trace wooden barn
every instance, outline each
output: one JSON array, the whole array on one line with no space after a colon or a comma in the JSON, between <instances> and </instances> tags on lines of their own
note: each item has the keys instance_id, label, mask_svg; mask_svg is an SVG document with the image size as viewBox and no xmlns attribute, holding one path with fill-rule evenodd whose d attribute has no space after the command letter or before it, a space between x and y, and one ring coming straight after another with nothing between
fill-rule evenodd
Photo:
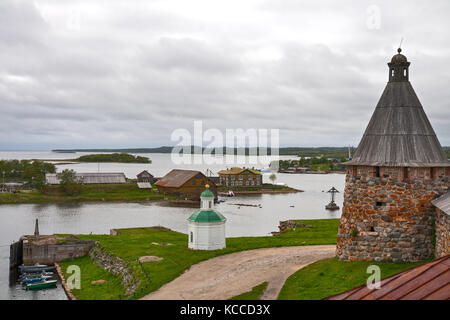
<instances>
[{"instance_id":1,"label":"wooden barn","mask_svg":"<svg viewBox=\"0 0 450 320\"><path fill-rule=\"evenodd\" d=\"M140 182L151 183L151 184L156 182L156 180L152 174L150 174L146 169L138 174L137 175L137 182Z\"/></svg>"},{"instance_id":2,"label":"wooden barn","mask_svg":"<svg viewBox=\"0 0 450 320\"><path fill-rule=\"evenodd\" d=\"M82 184L118 184L127 183L126 177L124 173L76 173L76 177L78 181ZM57 176L57 174L47 173L45 176L47 184L52 185L56 185L60 184L60 180Z\"/></svg>"},{"instance_id":3,"label":"wooden barn","mask_svg":"<svg viewBox=\"0 0 450 320\"><path fill-rule=\"evenodd\" d=\"M199 200L201 194L205 188L205 185L209 184L209 188L213 193L217 199L217 189L215 183L209 179L202 173L200 171L190 170L173 169L163 177L155 183L160 193L173 195L181 198L193 200Z\"/></svg>"}]
</instances>

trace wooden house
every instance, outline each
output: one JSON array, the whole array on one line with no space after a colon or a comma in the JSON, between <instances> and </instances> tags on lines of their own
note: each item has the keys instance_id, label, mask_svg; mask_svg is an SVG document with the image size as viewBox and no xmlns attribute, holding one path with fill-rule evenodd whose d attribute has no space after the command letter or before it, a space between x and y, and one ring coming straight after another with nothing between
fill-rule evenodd
<instances>
[{"instance_id":1,"label":"wooden house","mask_svg":"<svg viewBox=\"0 0 450 320\"><path fill-rule=\"evenodd\" d=\"M205 188L205 185L209 184L209 189L212 191L217 199L217 189L215 183L209 179L202 173L199 171L189 170L174 169L156 182L155 184L160 193L173 195L184 199L199 200L201 194Z\"/></svg>"},{"instance_id":2,"label":"wooden house","mask_svg":"<svg viewBox=\"0 0 450 320\"><path fill-rule=\"evenodd\" d=\"M233 167L233 168L225 170L218 171L220 184L224 186L229 186L233 187L242 186L262 186L262 174L258 170L246 168Z\"/></svg>"},{"instance_id":3,"label":"wooden house","mask_svg":"<svg viewBox=\"0 0 450 320\"><path fill-rule=\"evenodd\" d=\"M146 169L138 174L137 175L137 182L149 183L151 184L156 182L156 180L152 174L150 174Z\"/></svg>"}]
</instances>

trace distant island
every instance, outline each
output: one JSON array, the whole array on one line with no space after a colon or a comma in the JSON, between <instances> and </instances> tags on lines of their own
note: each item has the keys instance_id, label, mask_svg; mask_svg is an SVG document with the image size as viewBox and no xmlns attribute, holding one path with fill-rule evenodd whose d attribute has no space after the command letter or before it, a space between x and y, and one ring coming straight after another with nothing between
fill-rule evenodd
<instances>
[{"instance_id":1,"label":"distant island","mask_svg":"<svg viewBox=\"0 0 450 320\"><path fill-rule=\"evenodd\" d=\"M114 153L110 154L93 154L81 156L72 161L85 162L107 162L128 163L151 163L151 160L149 158L141 156L135 156L130 154L124 153Z\"/></svg>"},{"instance_id":2,"label":"distant island","mask_svg":"<svg viewBox=\"0 0 450 320\"><path fill-rule=\"evenodd\" d=\"M279 150L279 155L291 155L301 157L322 157L339 159L348 157L349 149L351 154L355 153L356 147L281 147ZM64 153L73 152L109 152L132 153L171 153L173 148L170 146L160 146L162 147L148 148L135 148L113 149L61 149L51 150L54 152L66 152ZM211 154L215 154L215 150L211 148L202 148L193 146L189 146L190 150L192 154L196 153L200 153L211 150ZM254 149L246 148L244 150L241 148L233 148L234 155L238 153L238 152L243 150L246 155L250 155L250 151L254 151ZM450 146L442 147L448 158L450 158ZM222 148L222 152L224 155L228 151L226 147ZM266 151L270 156L270 148Z\"/></svg>"}]
</instances>

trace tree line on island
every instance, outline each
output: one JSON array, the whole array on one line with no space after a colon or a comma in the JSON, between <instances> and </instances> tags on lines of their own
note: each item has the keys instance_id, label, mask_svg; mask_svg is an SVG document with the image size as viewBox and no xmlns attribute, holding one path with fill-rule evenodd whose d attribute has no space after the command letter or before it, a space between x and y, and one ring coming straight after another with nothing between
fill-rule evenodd
<instances>
[{"instance_id":1,"label":"tree line on island","mask_svg":"<svg viewBox=\"0 0 450 320\"><path fill-rule=\"evenodd\" d=\"M84 162L107 162L128 163L151 163L151 160L147 157L139 156L135 156L130 154L124 153L113 153L111 154L93 154L81 156L73 160L75 161Z\"/></svg>"},{"instance_id":2,"label":"tree line on island","mask_svg":"<svg viewBox=\"0 0 450 320\"><path fill-rule=\"evenodd\" d=\"M279 155L295 155L301 157L323 157L340 159L341 158L348 157L349 150L352 155L356 149L355 147L281 147L279 150ZM51 150L54 152L109 152L132 153L171 153L174 147L168 146L161 146L163 147L149 148L135 148L113 149L63 149ZM218 150L223 154L231 153L236 154L243 151L245 155L249 155L251 151L255 153L255 149L245 148L227 148L223 147ZM216 154L216 150L213 148L202 148L193 146L186 147L192 154L196 153L211 152L211 154ZM442 147L448 158L450 158L450 146ZM267 155L271 154L270 149L267 149ZM256 151L258 155L259 150Z\"/></svg>"}]
</instances>

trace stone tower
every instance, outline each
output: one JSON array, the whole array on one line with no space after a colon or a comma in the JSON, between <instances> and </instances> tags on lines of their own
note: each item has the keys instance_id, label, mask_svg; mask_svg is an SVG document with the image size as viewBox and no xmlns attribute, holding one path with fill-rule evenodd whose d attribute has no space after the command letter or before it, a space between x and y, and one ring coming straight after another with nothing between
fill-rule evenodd
<instances>
[{"instance_id":1,"label":"stone tower","mask_svg":"<svg viewBox=\"0 0 450 320\"><path fill-rule=\"evenodd\" d=\"M430 202L435 198L445 193L449 186L450 165L418 98L409 80L409 62L398 48L398 54L394 55L389 65L389 80L375 110L352 160L346 163L347 169L343 210L338 233L336 255L340 260L415 261L429 258L433 253L432 243L434 210Z\"/></svg>"}]
</instances>

